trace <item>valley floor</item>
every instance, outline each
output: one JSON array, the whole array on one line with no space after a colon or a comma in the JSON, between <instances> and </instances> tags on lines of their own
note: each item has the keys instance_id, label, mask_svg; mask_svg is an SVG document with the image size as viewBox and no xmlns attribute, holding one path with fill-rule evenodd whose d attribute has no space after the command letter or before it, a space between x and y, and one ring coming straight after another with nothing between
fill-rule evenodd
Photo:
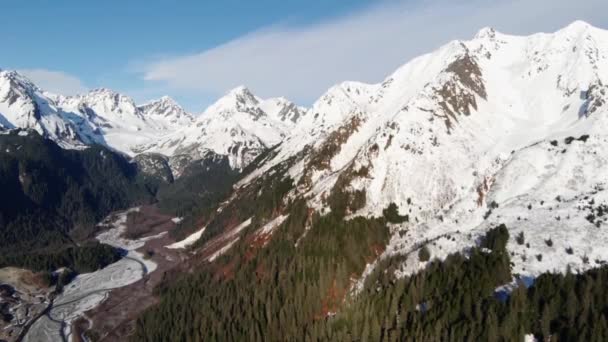
<instances>
[{"instance_id":1,"label":"valley floor","mask_svg":"<svg viewBox=\"0 0 608 342\"><path fill-rule=\"evenodd\" d=\"M105 340L119 340L122 335L115 329L127 320L131 319L139 312L155 302L152 296L152 290L160 280L163 272L174 266L174 261L179 260L179 252L168 250L162 247L168 243L167 231L175 225L168 216L158 214L153 207L131 209L111 215L100 224L110 228L96 237L100 242L123 249L126 254L121 260L95 272L78 275L50 304L43 314L31 324L23 341L69 341L88 340L87 336L94 335ZM140 210L149 221L140 223L140 227L127 226L127 214ZM141 231L141 224L146 225L149 230L140 238L131 240L124 237L130 229L136 228Z\"/></svg>"}]
</instances>

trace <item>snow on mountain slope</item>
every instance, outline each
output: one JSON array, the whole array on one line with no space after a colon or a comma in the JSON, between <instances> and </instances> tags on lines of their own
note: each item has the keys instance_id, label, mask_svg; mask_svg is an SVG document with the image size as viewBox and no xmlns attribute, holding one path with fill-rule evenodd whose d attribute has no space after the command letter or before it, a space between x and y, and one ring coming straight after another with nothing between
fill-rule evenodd
<instances>
[{"instance_id":1,"label":"snow on mountain slope","mask_svg":"<svg viewBox=\"0 0 608 342\"><path fill-rule=\"evenodd\" d=\"M194 117L183 109L180 105L171 98L167 96L164 96L159 99L145 104L138 108L143 112L145 117L152 120L157 123L161 124L166 129L178 129L189 125L194 121Z\"/></svg>"},{"instance_id":2,"label":"snow on mountain slope","mask_svg":"<svg viewBox=\"0 0 608 342\"><path fill-rule=\"evenodd\" d=\"M470 41L453 41L433 52L413 59L378 84L347 82L332 87L307 110L281 98L262 100L243 87L235 88L194 119L168 97L138 107L130 98L102 88L82 96L66 97L48 95L17 73L0 71L0 128L30 127L70 148L98 142L129 153L152 152L171 156L168 163L177 172L190 161L212 155L227 156L232 168L242 169L273 146L277 146L260 166L237 185L243 187L281 162L287 164L287 174L298 184L289 196L304 196L311 207L323 213L329 210L328 198L336 191L352 194L360 200L348 204L348 215L378 216L392 202L410 221L392 226L394 234L383 257L395 254L410 255L401 272L410 273L426 265L418 260L416 250L427 243L433 256L441 257L472 245L490 227L503 222L512 230L509 245L516 273L536 275L545 271L589 268L608 259L606 224L608 197L605 193L608 157L608 32L578 21L554 33L539 33L527 37L507 35L485 27Z\"/></svg>"},{"instance_id":3,"label":"snow on mountain slope","mask_svg":"<svg viewBox=\"0 0 608 342\"><path fill-rule=\"evenodd\" d=\"M0 71L0 125L5 128L30 128L55 141L65 148L84 148L89 144L95 143L102 144L128 154L134 154L132 148L136 145L152 141L158 137L175 131L191 124L194 118L167 96L143 106L138 107L131 98L108 89L96 89L84 95L66 97L46 92L42 90L29 80L15 71Z\"/></svg>"},{"instance_id":4,"label":"snow on mountain slope","mask_svg":"<svg viewBox=\"0 0 608 342\"><path fill-rule=\"evenodd\" d=\"M131 98L108 89L96 89L84 95L69 97L58 97L58 103L64 110L86 118L95 129L91 132L86 132L96 141L128 154L133 154L132 147L139 144L151 141L159 136L170 132L164 123L157 122L149 111L147 116L141 108L137 106Z\"/></svg>"},{"instance_id":5,"label":"snow on mountain slope","mask_svg":"<svg viewBox=\"0 0 608 342\"><path fill-rule=\"evenodd\" d=\"M76 125L80 122L80 118L73 118L62 112L60 108L37 87L26 78L14 71L0 71L0 125L8 129L19 128L27 128L34 129L43 135L57 141L64 147L82 147L86 142L78 133Z\"/></svg>"},{"instance_id":6,"label":"snow on mountain slope","mask_svg":"<svg viewBox=\"0 0 608 342\"><path fill-rule=\"evenodd\" d=\"M210 153L229 156L232 167L242 169L260 154L283 140L288 133L306 116L307 110L283 98L259 99L243 86L235 89L211 106L197 120L167 96L138 107L130 97L108 89L96 89L86 94L66 97L45 92L16 72L1 71L0 76L0 128L33 128L67 148L83 148L92 143L101 144L131 155L143 152L158 152L170 156L176 155L171 164L177 168L177 172L191 160L203 159Z\"/></svg>"},{"instance_id":7,"label":"snow on mountain slope","mask_svg":"<svg viewBox=\"0 0 608 342\"><path fill-rule=\"evenodd\" d=\"M282 97L277 98L272 98L264 100L260 100L259 107L272 118L277 119L289 126L294 126L306 115L307 109L303 107L300 107L288 100Z\"/></svg>"},{"instance_id":8,"label":"snow on mountain slope","mask_svg":"<svg viewBox=\"0 0 608 342\"><path fill-rule=\"evenodd\" d=\"M282 141L301 116L302 109L283 99L262 100L254 95L245 87L237 87L209 107L188 127L165 137L154 143L141 146L138 151L156 152L171 156L186 156L193 160L202 158L210 152L229 157L230 165L236 169L242 169L264 151Z\"/></svg>"},{"instance_id":9,"label":"snow on mountain slope","mask_svg":"<svg viewBox=\"0 0 608 342\"><path fill-rule=\"evenodd\" d=\"M312 108L269 161L239 183L241 187L279 163L291 160L289 174L298 185L291 197L299 194L309 198L309 204L320 211L328 211L327 199L334 190L363 194L366 204L362 207L351 206L351 215L379 215L391 202L398 205L401 215L409 215L409 222L393 227L395 233L384 255L413 253L402 271L408 273L424 266L413 252L429 240L432 255L441 257L469 246L492 225L504 222L512 231L508 249L514 254L515 272L535 275L542 271L564 270L569 265L582 269L594 266L587 259L608 260L608 249L601 248L608 240L602 217L604 212L608 133L608 88L608 32L581 22L576 22L557 32L525 37L506 35L489 28L483 29L471 41L454 41L429 54L416 58L399 69L380 84L370 85L348 82L332 88ZM515 238L520 231L534 239L524 246L515 243ZM552 237L553 247L547 247L545 240ZM566 245L572 245L575 253L566 252ZM536 255L548 252L548 260ZM597 217L590 222L590 212Z\"/></svg>"}]
</instances>

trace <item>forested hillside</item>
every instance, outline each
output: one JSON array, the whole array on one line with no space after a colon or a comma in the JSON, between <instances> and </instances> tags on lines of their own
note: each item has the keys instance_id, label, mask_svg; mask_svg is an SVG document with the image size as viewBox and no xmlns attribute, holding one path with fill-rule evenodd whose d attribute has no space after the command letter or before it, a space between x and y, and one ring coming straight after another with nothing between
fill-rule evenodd
<instances>
[{"instance_id":1,"label":"forested hillside","mask_svg":"<svg viewBox=\"0 0 608 342\"><path fill-rule=\"evenodd\" d=\"M50 308L31 336L35 340L51 331L64 340L83 334L93 341L458 341L608 341L608 333L608 76L608 32L578 21L554 33L513 36L485 27L469 40L453 41L406 63L375 85L351 81L333 85L306 109L282 98L262 99L245 87L236 87L193 118L169 98L138 107L131 98L103 88L82 96L50 95L16 72L0 72L0 123L9 130L0 131L0 266L17 266L43 272L69 266L68 274L92 271L113 263L96 274L77 277L68 289L83 292L66 300L52 318Z\"/></svg>"},{"instance_id":2,"label":"forested hillside","mask_svg":"<svg viewBox=\"0 0 608 342\"><path fill-rule=\"evenodd\" d=\"M158 207L164 212L181 218L181 222L176 229L169 233L178 241L199 227L200 223L209 219L210 215L220 201L226 198L232 189L232 185L239 178L239 173L231 168L227 158L210 153L206 158L193 162L186 167L179 178L172 183L165 183L160 186L156 197L158 201Z\"/></svg>"},{"instance_id":3,"label":"forested hillside","mask_svg":"<svg viewBox=\"0 0 608 342\"><path fill-rule=\"evenodd\" d=\"M481 245L464 253L451 255L444 261L433 261L427 269L413 276L397 279L393 271L402 259L385 260L368 279L362 293L355 297L347 298L347 290L351 280L359 273L364 262L373 254L369 247L384 240L383 219L371 220L336 221L333 217L318 219L311 229L305 243L295 248L292 234L301 228L306 215L291 216L268 247L249 257L250 249L244 244L219 261L217 266L203 269L193 275L183 275L174 284L160 289L161 303L139 318L134 341L165 341L169 340L202 341L244 340L257 341L516 341L526 334L532 334L540 340L570 341L574 340L605 341L608 337L607 313L608 301L604 291L608 283L608 268L604 267L581 274L547 274L540 277L527 289L524 283L514 284L514 289L499 293L496 289L511 282L510 259L505 247L509 237L507 227L501 226L489 231Z\"/></svg>"},{"instance_id":4,"label":"forested hillside","mask_svg":"<svg viewBox=\"0 0 608 342\"><path fill-rule=\"evenodd\" d=\"M358 218L347 221L337 215L309 217L309 213L304 203L299 201L289 204L289 216L270 241L244 239L231 249L230 253L217 260L217 264L209 264L192 275L181 274L175 282L169 280L159 291L161 303L143 316L139 322L134 340L158 341L175 339L180 340L291 340L298 336L310 336L310 328L340 307L354 278L361 274L367 262L372 260L380 253L388 238L388 231L383 218L375 219ZM253 228L244 234L253 234ZM307 238L298 240L305 233Z\"/></svg>"},{"instance_id":5,"label":"forested hillside","mask_svg":"<svg viewBox=\"0 0 608 342\"><path fill-rule=\"evenodd\" d=\"M100 258L113 260L113 253L104 248L94 247L80 251L75 242L92 236L99 221L110 212L139 203L146 203L154 199L138 174L136 165L124 157L101 146L95 146L82 150L64 150L51 141L43 138L35 132L22 130L0 135L0 187L2 193L0 203L0 265L24 266L39 270L47 267L74 266L78 255L95 254L106 255ZM88 269L92 267L81 266L77 268ZM90 261L96 258L85 257ZM108 264L104 260L100 265Z\"/></svg>"}]
</instances>

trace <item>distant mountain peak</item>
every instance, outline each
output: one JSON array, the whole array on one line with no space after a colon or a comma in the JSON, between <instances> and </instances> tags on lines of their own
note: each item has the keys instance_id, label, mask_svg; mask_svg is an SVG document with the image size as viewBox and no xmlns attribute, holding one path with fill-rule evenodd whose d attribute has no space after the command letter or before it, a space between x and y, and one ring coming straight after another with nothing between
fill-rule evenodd
<instances>
[{"instance_id":1,"label":"distant mountain peak","mask_svg":"<svg viewBox=\"0 0 608 342\"><path fill-rule=\"evenodd\" d=\"M25 76L14 70L0 70L0 79L5 79L9 86L13 87L17 87L20 89L24 90L26 89L31 92L36 91L41 91L41 89L37 86L29 79Z\"/></svg>"},{"instance_id":2,"label":"distant mountain peak","mask_svg":"<svg viewBox=\"0 0 608 342\"><path fill-rule=\"evenodd\" d=\"M229 90L226 94L227 95L235 95L235 96L239 95L243 95L247 96L254 97L254 96L250 88L244 85L239 85Z\"/></svg>"},{"instance_id":3,"label":"distant mountain peak","mask_svg":"<svg viewBox=\"0 0 608 342\"><path fill-rule=\"evenodd\" d=\"M259 98L256 97L249 88L243 85L236 87L228 92L227 97L232 97L239 103L244 105L248 105L252 104L255 105L259 103Z\"/></svg>"},{"instance_id":4,"label":"distant mountain peak","mask_svg":"<svg viewBox=\"0 0 608 342\"><path fill-rule=\"evenodd\" d=\"M87 95L96 96L110 96L108 97L116 96L120 96L122 95L112 89L106 88L94 88L96 89L91 89L87 94Z\"/></svg>"},{"instance_id":5,"label":"distant mountain peak","mask_svg":"<svg viewBox=\"0 0 608 342\"><path fill-rule=\"evenodd\" d=\"M168 97L164 97L146 106L137 106L134 100L130 97L108 88L98 88L81 95L65 96L43 91L27 78L16 71L2 70L0 74L0 124L6 128L33 128L43 135L54 140L62 146L68 148L80 148L86 144L99 143L129 154L134 146L150 141L155 138L175 131L192 123L193 117L179 106L176 101Z\"/></svg>"},{"instance_id":6,"label":"distant mountain peak","mask_svg":"<svg viewBox=\"0 0 608 342\"><path fill-rule=\"evenodd\" d=\"M178 105L178 103L171 97L167 95L163 95L165 96L161 96L158 101L172 104L173 105Z\"/></svg>"},{"instance_id":7,"label":"distant mountain peak","mask_svg":"<svg viewBox=\"0 0 608 342\"><path fill-rule=\"evenodd\" d=\"M479 30L475 36L475 39L493 39L496 37L497 31L492 27L485 27L480 30Z\"/></svg>"},{"instance_id":8,"label":"distant mountain peak","mask_svg":"<svg viewBox=\"0 0 608 342\"><path fill-rule=\"evenodd\" d=\"M175 100L171 97L167 95L164 95L160 97L159 98L150 100L139 106L141 107L148 106L154 104L162 104L168 106L173 106L180 107L181 109L181 105Z\"/></svg>"},{"instance_id":9,"label":"distant mountain peak","mask_svg":"<svg viewBox=\"0 0 608 342\"><path fill-rule=\"evenodd\" d=\"M591 28L595 28L594 26L585 21L581 20L575 20L570 24L566 26L563 30L572 31L582 31L587 30Z\"/></svg>"},{"instance_id":10,"label":"distant mountain peak","mask_svg":"<svg viewBox=\"0 0 608 342\"><path fill-rule=\"evenodd\" d=\"M281 142L304 114L306 110L297 106L285 98L262 99L254 95L252 91L243 85L232 89L210 106L197 118L195 123L181 131L140 147L139 151L155 152L188 158L195 161L210 152L226 156L232 168L237 169L242 169L267 149Z\"/></svg>"},{"instance_id":11,"label":"distant mountain peak","mask_svg":"<svg viewBox=\"0 0 608 342\"><path fill-rule=\"evenodd\" d=\"M194 117L183 109L175 100L168 96L162 96L161 98L149 102L139 107L145 116L161 122L168 127L172 127L176 128L183 127L194 121Z\"/></svg>"},{"instance_id":12,"label":"distant mountain peak","mask_svg":"<svg viewBox=\"0 0 608 342\"><path fill-rule=\"evenodd\" d=\"M248 113L257 120L260 117L266 115L259 107L260 99L253 94L246 86L239 86L232 89L214 103L205 109L200 119L206 119L206 118L218 115L225 118L231 117L238 113Z\"/></svg>"},{"instance_id":13,"label":"distant mountain peak","mask_svg":"<svg viewBox=\"0 0 608 342\"><path fill-rule=\"evenodd\" d=\"M110 99L115 102L124 102L136 107L135 102L132 98L126 95L120 93L114 90L106 88L99 88L91 90L84 97L88 99Z\"/></svg>"}]
</instances>

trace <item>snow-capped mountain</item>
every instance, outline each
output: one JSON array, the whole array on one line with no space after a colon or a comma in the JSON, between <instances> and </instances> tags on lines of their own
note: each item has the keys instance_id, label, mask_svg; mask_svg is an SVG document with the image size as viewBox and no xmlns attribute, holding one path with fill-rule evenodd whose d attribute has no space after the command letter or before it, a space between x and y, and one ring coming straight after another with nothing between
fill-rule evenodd
<instances>
[{"instance_id":1,"label":"snow-capped mountain","mask_svg":"<svg viewBox=\"0 0 608 342\"><path fill-rule=\"evenodd\" d=\"M130 97L108 89L96 89L84 95L69 97L58 97L58 103L64 110L86 118L94 128L95 140L125 153L134 154L132 148L137 145L148 142L161 135L167 134L188 124L185 112L177 104L171 103L169 99L162 99L147 106L138 107ZM163 112L155 112L159 109Z\"/></svg>"},{"instance_id":2,"label":"snow-capped mountain","mask_svg":"<svg viewBox=\"0 0 608 342\"><path fill-rule=\"evenodd\" d=\"M97 89L83 95L67 97L46 92L39 88L29 80L15 71L0 71L0 125L6 128L30 128L55 141L65 148L84 148L89 144L98 143L128 154L134 155L132 148L137 145L149 142L158 137L188 126L194 118L167 96L140 107L129 97L108 89Z\"/></svg>"},{"instance_id":3,"label":"snow-capped mountain","mask_svg":"<svg viewBox=\"0 0 608 342\"><path fill-rule=\"evenodd\" d=\"M394 227L395 233L384 255L410 254L427 240L433 256L441 257L471 245L491 227L504 222L512 231L512 238L522 232L531 238L526 246L510 242L508 248L513 252L514 272L535 275L546 271L589 268L588 259L608 260L608 251L601 247L608 243L608 235L600 227L608 225L604 217L598 217L608 203L608 195L604 191L608 177L608 88L608 32L581 22L576 22L557 32L524 37L502 34L490 28L482 29L472 40L451 42L434 52L410 61L380 83L371 85L349 82L333 87L313 105L294 130L274 152L275 156L237 185L244 187L279 163L289 163L288 173L298 185L290 196L304 196L314 208L322 212L328 211L327 199L332 192L344 191L366 201L349 204L351 215L379 216L390 203L396 203L401 214L409 216L409 222ZM412 253L402 272L411 272L425 265ZM532 254L547 253L541 263ZM570 246L579 251L573 255L564 252ZM546 239L553 239L552 248L545 244Z\"/></svg>"},{"instance_id":4,"label":"snow-capped mountain","mask_svg":"<svg viewBox=\"0 0 608 342\"><path fill-rule=\"evenodd\" d=\"M190 160L202 159L209 153L228 156L231 166L236 169L242 169L259 155L268 149L280 143L305 114L303 109L284 99L273 99L263 100L253 95L249 89L241 86L230 91L223 97L210 106L188 127L160 139L151 144L140 146L139 151L160 153L181 159L185 157Z\"/></svg>"},{"instance_id":5,"label":"snow-capped mountain","mask_svg":"<svg viewBox=\"0 0 608 342\"><path fill-rule=\"evenodd\" d=\"M190 124L194 121L194 117L183 109L176 101L167 96L164 96L159 99L145 104L138 108L143 112L145 117L150 118L167 129L178 129L186 126Z\"/></svg>"},{"instance_id":6,"label":"snow-capped mountain","mask_svg":"<svg viewBox=\"0 0 608 342\"><path fill-rule=\"evenodd\" d=\"M41 134L59 142L64 147L76 147L81 146L86 142L79 134L77 124L81 121L76 118L72 118L57 107L53 100L46 96L44 92L23 76L14 71L0 71L0 125L7 129L20 128L27 128L36 130Z\"/></svg>"},{"instance_id":7,"label":"snow-capped mountain","mask_svg":"<svg viewBox=\"0 0 608 342\"><path fill-rule=\"evenodd\" d=\"M411 60L378 84L347 82L332 87L306 111L283 98L263 100L244 87L233 89L193 120L168 97L140 107L127 97L104 89L81 96L67 98L48 95L14 72L2 72L0 80L0 124L5 127L30 127L70 147L98 141L129 153L159 153L170 158L166 160L176 178L191 161L215 155L227 157L232 168L241 170L263 153L276 146L260 166L238 183L236 194L270 171L292 177L296 185L288 197L302 197L321 214L331 210L327 200L336 192L345 193L349 216L379 216L390 203L395 203L401 215L408 215L409 221L392 226L394 234L382 257L398 254L409 256L399 272L411 273L426 265L415 253L425 243L433 256L440 258L471 246L491 227L505 222L513 237L525 234L526 244L509 241L514 273L536 275L548 271L562 271L569 267L582 270L595 266L589 260L608 260L608 236L603 229L607 224L608 196L605 191L608 174L608 32L578 21L561 30L523 37L503 34L490 28L482 29L472 40L451 42L433 52Z\"/></svg>"},{"instance_id":8,"label":"snow-capped mountain","mask_svg":"<svg viewBox=\"0 0 608 342\"><path fill-rule=\"evenodd\" d=\"M309 307L311 322L334 316L340 325L353 318L339 311L352 309L349 293L376 296L389 287L391 296L369 298L361 307L374 307L377 299L399 318L382 320L401 328L404 321L416 320L442 300L433 276L398 285L381 273L399 277L417 272L433 261L478 245L478 250L464 255L473 263L449 262L460 274L461 266L512 270L488 289L515 288L517 282L503 284L510 276L532 278L548 272L583 271L608 263L608 65L608 32L578 21L556 32L517 37L488 28L481 29L471 40L450 42L433 52L411 60L377 84L345 82L332 87L307 110L283 98L261 99L244 87L235 88L194 118L168 97L138 107L131 98L103 88L81 96L65 97L46 93L15 72L0 72L0 130L22 127L33 129L71 149L98 142L133 155L138 169L156 184L184 180L166 200L177 206L180 235L196 228L186 239L165 245L173 254L148 254L181 264L176 271L205 267L210 278L196 277L180 284L210 285L213 295L227 284L249 285L242 279L255 279L256 286L244 290L255 292L268 276L291 274L278 284L282 293L297 293L293 300L278 300L280 313L300 304L310 290L318 293L318 303ZM177 287L163 302L180 304L189 315L188 287ZM490 251L498 243L480 244L487 232L504 223L510 233L499 232L500 248ZM398 299L405 288L414 289L425 283L432 285L433 293L420 293L405 301ZM495 306L482 297L476 304L467 303L468 314L479 318L478 310ZM176 305L163 306L158 322L164 322ZM358 336L355 330L341 334L327 328L336 338ZM266 302L276 293L276 286L262 289L273 295L259 297ZM233 299L233 290L208 302ZM302 270L320 269L300 282ZM174 239L153 230L148 238ZM375 281L363 286L367 276L376 269ZM504 266L493 267L495 255L504 261ZM435 264L429 271L446 273ZM501 250L506 237L508 257ZM354 217L381 218L351 221ZM219 191L207 186L217 181ZM1 153L18 153L13 147ZM479 258L482 254L493 255L491 259ZM270 241L280 231L279 241Z\"/></svg>"},{"instance_id":9,"label":"snow-capped mountain","mask_svg":"<svg viewBox=\"0 0 608 342\"><path fill-rule=\"evenodd\" d=\"M277 98L272 98L264 100L258 99L260 108L272 118L279 120L288 126L294 126L306 115L307 109L303 107L298 106L285 98L281 97Z\"/></svg>"},{"instance_id":10,"label":"snow-capped mountain","mask_svg":"<svg viewBox=\"0 0 608 342\"><path fill-rule=\"evenodd\" d=\"M129 97L109 89L96 89L82 95L64 96L46 92L15 71L0 71L0 126L7 129L18 128L32 128L66 148L83 148L92 143L101 144L130 155L146 152L161 152L168 157L177 156L171 160L177 171L193 160L204 159L210 153L229 157L231 166L236 169L242 169L260 154L283 140L288 132L296 127L306 114L306 110L283 98L262 99L255 96L245 87L238 87L212 105L196 119L172 99L166 96L139 106Z\"/></svg>"}]
</instances>

